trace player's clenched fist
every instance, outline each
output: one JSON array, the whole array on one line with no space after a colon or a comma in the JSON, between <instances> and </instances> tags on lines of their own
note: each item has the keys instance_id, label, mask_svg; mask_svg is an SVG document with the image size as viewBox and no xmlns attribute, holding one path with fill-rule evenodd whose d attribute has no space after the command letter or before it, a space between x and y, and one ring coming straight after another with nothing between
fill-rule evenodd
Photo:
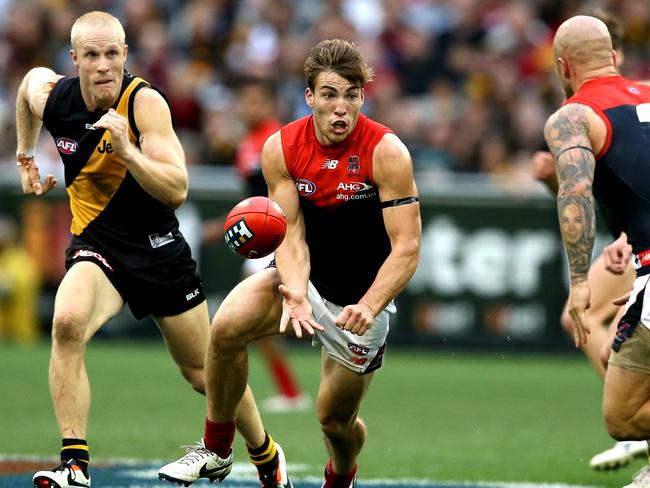
<instances>
[{"instance_id":1,"label":"player's clenched fist","mask_svg":"<svg viewBox=\"0 0 650 488\"><path fill-rule=\"evenodd\" d=\"M101 117L94 125L95 128L100 128L107 129L111 134L111 145L117 156L124 157L132 145L129 139L128 129L129 131L128 119L111 108L108 112Z\"/></svg>"},{"instance_id":2,"label":"player's clenched fist","mask_svg":"<svg viewBox=\"0 0 650 488\"><path fill-rule=\"evenodd\" d=\"M340 328L361 336L365 334L373 325L375 316L369 306L364 304L358 303L360 304L349 305L343 308L343 309L335 321L336 325Z\"/></svg>"}]
</instances>

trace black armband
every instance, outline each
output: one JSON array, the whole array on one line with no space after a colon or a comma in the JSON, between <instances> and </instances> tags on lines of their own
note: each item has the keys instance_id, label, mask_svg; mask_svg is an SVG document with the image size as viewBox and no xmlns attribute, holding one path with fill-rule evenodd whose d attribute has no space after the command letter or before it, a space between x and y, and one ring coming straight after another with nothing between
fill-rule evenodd
<instances>
[{"instance_id":1,"label":"black armband","mask_svg":"<svg viewBox=\"0 0 650 488\"><path fill-rule=\"evenodd\" d=\"M398 199L381 202L382 209L389 207L395 207L403 205L415 203L419 202L419 198L415 196L410 196L412 197L407 197Z\"/></svg>"},{"instance_id":2,"label":"black armband","mask_svg":"<svg viewBox=\"0 0 650 488\"><path fill-rule=\"evenodd\" d=\"M566 148L560 151L555 157L556 161L558 159L561 154L570 150L575 149L580 149L588 151L592 153L593 155L593 150L590 148L586 146L579 145L575 145Z\"/></svg>"}]
</instances>

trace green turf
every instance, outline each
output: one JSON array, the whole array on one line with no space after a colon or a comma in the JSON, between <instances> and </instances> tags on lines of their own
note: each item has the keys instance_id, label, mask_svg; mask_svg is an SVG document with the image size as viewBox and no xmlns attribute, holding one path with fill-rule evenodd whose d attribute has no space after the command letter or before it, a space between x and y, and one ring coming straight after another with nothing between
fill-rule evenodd
<instances>
[{"instance_id":1,"label":"green turf","mask_svg":"<svg viewBox=\"0 0 650 488\"><path fill-rule=\"evenodd\" d=\"M613 444L604 430L600 410L602 384L582 356L529 356L492 353L468 354L441 350L422 352L390 350L363 405L362 414L370 433L360 461L364 478L423 478L439 480L500 480L586 484L612 487L624 485L643 461L610 473L595 473L586 466L592 454ZM90 344L86 358L94 392L89 434L94 459L123 457L172 460L181 454L178 445L194 441L202 435L204 400L184 383L161 342L129 343L95 341ZM0 403L0 454L52 456L59 450L59 440L47 387L48 345L29 348L0 345L0 381L3 393ZM291 463L307 463L310 475L319 476L326 458L314 412L266 415L267 429L281 442ZM318 385L319 353L312 348L290 348L289 357L307 391L313 396ZM251 382L259 399L274 391L258 356L252 355ZM235 453L243 461L242 444L238 442Z\"/></svg>"}]
</instances>

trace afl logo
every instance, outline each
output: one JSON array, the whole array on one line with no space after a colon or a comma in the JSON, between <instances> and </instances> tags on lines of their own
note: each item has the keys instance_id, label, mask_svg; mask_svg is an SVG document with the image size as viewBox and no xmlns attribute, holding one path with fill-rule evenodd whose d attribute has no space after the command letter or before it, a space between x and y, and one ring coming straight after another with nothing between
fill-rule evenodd
<instances>
[{"instance_id":1,"label":"afl logo","mask_svg":"<svg viewBox=\"0 0 650 488\"><path fill-rule=\"evenodd\" d=\"M309 196L313 194L316 190L316 185L309 180L303 179L298 179L295 183L297 189L300 195Z\"/></svg>"},{"instance_id":2,"label":"afl logo","mask_svg":"<svg viewBox=\"0 0 650 488\"><path fill-rule=\"evenodd\" d=\"M78 148L78 143L75 141L66 137L61 137L56 139L55 143L57 148L59 152L65 155L70 155L76 152Z\"/></svg>"},{"instance_id":3,"label":"afl logo","mask_svg":"<svg viewBox=\"0 0 650 488\"><path fill-rule=\"evenodd\" d=\"M368 354L369 352L369 348L367 347L352 343L348 343L347 347L350 351L356 355L360 356L364 356Z\"/></svg>"}]
</instances>

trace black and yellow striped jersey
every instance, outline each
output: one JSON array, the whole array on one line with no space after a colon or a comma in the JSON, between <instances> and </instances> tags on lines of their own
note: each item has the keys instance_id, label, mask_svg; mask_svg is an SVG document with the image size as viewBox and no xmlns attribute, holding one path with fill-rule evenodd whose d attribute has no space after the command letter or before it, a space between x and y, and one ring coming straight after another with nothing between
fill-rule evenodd
<instances>
[{"instance_id":1,"label":"black and yellow striped jersey","mask_svg":"<svg viewBox=\"0 0 650 488\"><path fill-rule=\"evenodd\" d=\"M177 246L169 245L182 238L178 230L178 223L173 210L146 192L129 172L112 150L110 131L103 129L93 129L93 125L108 111L89 112L82 99L79 77L64 77L57 82L50 94L44 110L43 123L53 137L64 165L66 188L69 196L72 215L71 232L98 247L130 267L146 266L167 260L178 251ZM129 138L134 145L138 146L139 134L133 111L135 94L142 88L150 86L146 81L125 72L119 97L112 108L129 120Z\"/></svg>"}]
</instances>

